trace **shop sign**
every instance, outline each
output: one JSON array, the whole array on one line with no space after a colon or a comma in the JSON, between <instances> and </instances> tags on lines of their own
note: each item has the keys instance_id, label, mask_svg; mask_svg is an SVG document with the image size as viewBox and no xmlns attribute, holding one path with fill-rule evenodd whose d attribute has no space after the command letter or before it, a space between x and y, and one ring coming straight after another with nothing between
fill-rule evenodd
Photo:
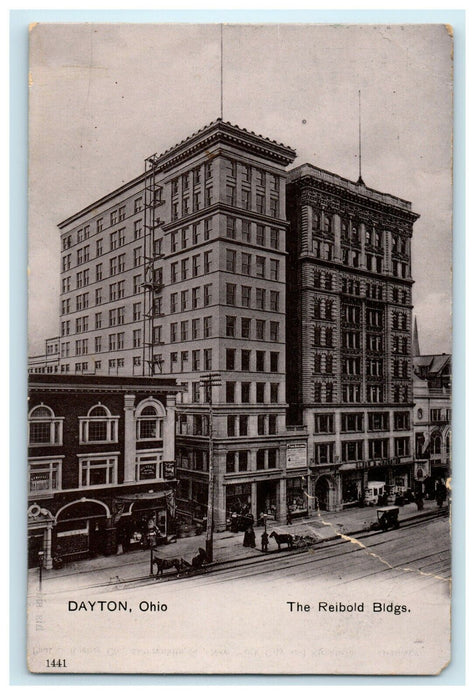
<instances>
[{"instance_id":1,"label":"shop sign","mask_svg":"<svg viewBox=\"0 0 475 700\"><path fill-rule=\"evenodd\" d=\"M427 459L423 461L417 461L414 466L414 476L415 480L419 481L423 481L431 475L431 468L430 463Z\"/></svg>"},{"instance_id":2,"label":"shop sign","mask_svg":"<svg viewBox=\"0 0 475 700\"><path fill-rule=\"evenodd\" d=\"M374 460L359 461L355 463L355 468L360 469L364 469L377 467L388 466L396 466L401 464L401 458L397 457L392 458L385 458Z\"/></svg>"},{"instance_id":3,"label":"shop sign","mask_svg":"<svg viewBox=\"0 0 475 700\"><path fill-rule=\"evenodd\" d=\"M171 480L175 479L176 469L176 465L175 461L165 461L161 464L163 464L163 476L165 480Z\"/></svg>"},{"instance_id":4,"label":"shop sign","mask_svg":"<svg viewBox=\"0 0 475 700\"><path fill-rule=\"evenodd\" d=\"M145 464L140 464L139 471L139 476L140 480L156 479L156 463L147 463L149 464L143 463Z\"/></svg>"},{"instance_id":5,"label":"shop sign","mask_svg":"<svg viewBox=\"0 0 475 700\"><path fill-rule=\"evenodd\" d=\"M291 443L287 444L287 468L298 468L307 467L307 444L304 442L297 443Z\"/></svg>"}]
</instances>

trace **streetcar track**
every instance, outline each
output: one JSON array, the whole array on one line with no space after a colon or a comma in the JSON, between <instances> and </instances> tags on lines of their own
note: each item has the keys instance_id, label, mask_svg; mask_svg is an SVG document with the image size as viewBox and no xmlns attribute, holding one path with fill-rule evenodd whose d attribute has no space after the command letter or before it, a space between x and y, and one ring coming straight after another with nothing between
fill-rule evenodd
<instances>
[{"instance_id":1,"label":"streetcar track","mask_svg":"<svg viewBox=\"0 0 475 700\"><path fill-rule=\"evenodd\" d=\"M213 569L203 573L180 577L166 576L160 580L139 576L127 579L111 580L105 582L91 583L85 586L63 589L50 595L63 595L69 592L87 591L92 589L127 590L134 588L141 588L160 583L176 584L206 575L206 579L212 584L217 576L226 581L260 575L265 575L273 571L295 569L308 563L318 561L317 569L312 572L313 576L320 575L330 562L347 554L364 553L364 549L355 549L355 543L340 537L313 545L303 551L289 549L271 553L270 558L258 557L236 561L218 562ZM391 532L392 537L379 541L374 541L370 548L376 548L380 546L389 546L393 543L407 542L409 535L407 531L415 527L426 527L435 520L447 514L436 512L409 522L402 521L399 529ZM389 533L378 530L361 533L357 539L362 541ZM108 570L129 567L131 563L127 562L100 569L101 573ZM291 554L293 561L286 566L275 566L275 564L286 560ZM313 555L329 551L328 555L315 559ZM240 576L231 576L237 570L247 572ZM73 574L66 573L54 578L65 578ZM432 555L427 555L414 559L418 561ZM390 566L379 573L395 568ZM441 553L449 552L449 549L443 549ZM77 572L85 575L91 572ZM202 581L199 585L209 585ZM338 552L331 551L338 547ZM369 574L358 578L366 578ZM404 565L399 563L396 568ZM345 537L349 536L343 533Z\"/></svg>"}]
</instances>

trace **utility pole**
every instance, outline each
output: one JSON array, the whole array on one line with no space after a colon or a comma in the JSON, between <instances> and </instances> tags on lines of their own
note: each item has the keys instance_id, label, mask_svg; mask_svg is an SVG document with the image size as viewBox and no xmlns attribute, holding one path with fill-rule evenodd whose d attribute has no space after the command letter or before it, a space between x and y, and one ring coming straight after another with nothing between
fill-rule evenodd
<instances>
[{"instance_id":1,"label":"utility pole","mask_svg":"<svg viewBox=\"0 0 475 700\"><path fill-rule=\"evenodd\" d=\"M221 376L217 373L204 375L200 378L201 384L205 389L205 398L208 403L209 412L208 439L209 484L208 489L207 519L206 536L206 542L205 547L208 561L213 562L213 528L214 524L213 520L214 506L214 483L215 479L214 470L214 455L213 432L213 413L212 392L213 386L221 386Z\"/></svg>"}]
</instances>

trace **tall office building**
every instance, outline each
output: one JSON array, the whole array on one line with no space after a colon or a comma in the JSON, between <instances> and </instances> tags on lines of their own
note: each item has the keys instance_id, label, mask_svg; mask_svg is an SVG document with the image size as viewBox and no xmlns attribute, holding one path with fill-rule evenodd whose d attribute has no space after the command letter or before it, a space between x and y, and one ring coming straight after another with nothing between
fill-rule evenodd
<instances>
[{"instance_id":1,"label":"tall office building","mask_svg":"<svg viewBox=\"0 0 475 700\"><path fill-rule=\"evenodd\" d=\"M287 208L289 219L287 280L287 392L291 420L304 423L309 431L310 485L311 495L322 508L333 510L360 502L369 481L382 481L393 490L404 490L413 485L413 473L411 316L412 312L411 241L413 225L419 216L412 211L410 202L368 188L361 179L356 183L306 163L288 173Z\"/></svg>"},{"instance_id":2,"label":"tall office building","mask_svg":"<svg viewBox=\"0 0 475 700\"><path fill-rule=\"evenodd\" d=\"M178 508L196 518L205 515L209 477L209 423L212 405L216 527L222 528L231 512L249 507L256 518L265 510L283 519L288 507L303 513L306 508L307 470L305 430L286 431L285 347L286 305L286 168L296 156L293 149L218 119L161 155L147 157L143 174L60 223L62 252L61 285L61 372L131 375L173 375L183 386L177 409L177 464L179 480ZM209 396L206 375L215 375Z\"/></svg>"}]
</instances>

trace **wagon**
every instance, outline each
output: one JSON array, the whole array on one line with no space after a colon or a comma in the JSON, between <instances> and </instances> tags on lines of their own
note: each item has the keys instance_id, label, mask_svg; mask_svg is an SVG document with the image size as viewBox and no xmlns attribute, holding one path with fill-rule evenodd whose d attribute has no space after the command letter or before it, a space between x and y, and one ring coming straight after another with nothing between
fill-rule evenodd
<instances>
[{"instance_id":1,"label":"wagon","mask_svg":"<svg viewBox=\"0 0 475 700\"><path fill-rule=\"evenodd\" d=\"M385 506L377 509L377 513L378 523L375 523L375 529L382 529L384 532L391 528L397 529L400 525L398 518L399 508L394 506Z\"/></svg>"}]
</instances>

